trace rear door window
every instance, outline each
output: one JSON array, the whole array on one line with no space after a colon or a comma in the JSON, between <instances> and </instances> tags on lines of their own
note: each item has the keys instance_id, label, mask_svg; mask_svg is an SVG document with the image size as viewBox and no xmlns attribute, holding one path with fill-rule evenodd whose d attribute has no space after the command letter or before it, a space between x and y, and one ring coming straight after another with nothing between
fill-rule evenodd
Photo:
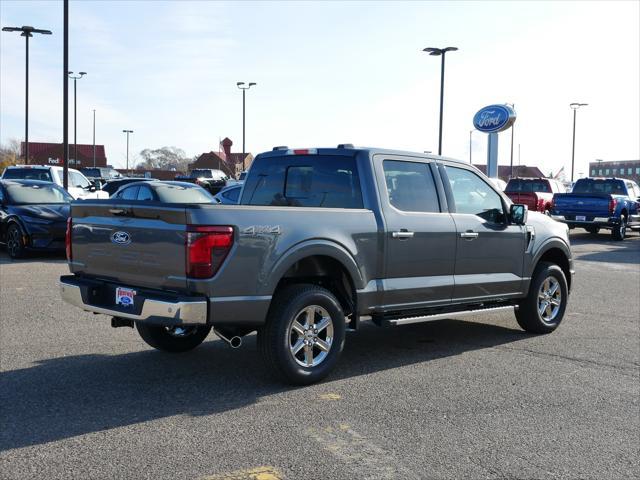
<instances>
[{"instance_id":1,"label":"rear door window","mask_svg":"<svg viewBox=\"0 0 640 480\"><path fill-rule=\"evenodd\" d=\"M138 186L134 186L124 189L118 196L118 197L123 199L130 200L136 200L139 188Z\"/></svg>"},{"instance_id":2,"label":"rear door window","mask_svg":"<svg viewBox=\"0 0 640 480\"><path fill-rule=\"evenodd\" d=\"M241 189L240 187L236 187L238 188L233 188L226 191L222 193L222 196L227 199L233 202L237 203Z\"/></svg>"},{"instance_id":3,"label":"rear door window","mask_svg":"<svg viewBox=\"0 0 640 480\"><path fill-rule=\"evenodd\" d=\"M363 208L363 203L355 157L341 156L301 155L302 156L287 155L280 157L272 157L256 163L252 167L252 174L248 176L242 195L242 204L255 205L290 206L336 208Z\"/></svg>"},{"instance_id":4,"label":"rear door window","mask_svg":"<svg viewBox=\"0 0 640 480\"><path fill-rule=\"evenodd\" d=\"M383 160L383 166L389 201L391 205L400 210L411 212L440 212L439 202L433 177L429 165L425 163L390 160Z\"/></svg>"},{"instance_id":5,"label":"rear door window","mask_svg":"<svg viewBox=\"0 0 640 480\"><path fill-rule=\"evenodd\" d=\"M151 201L155 200L154 195L152 191L148 186L144 185L140 186L137 194L137 200Z\"/></svg>"}]
</instances>

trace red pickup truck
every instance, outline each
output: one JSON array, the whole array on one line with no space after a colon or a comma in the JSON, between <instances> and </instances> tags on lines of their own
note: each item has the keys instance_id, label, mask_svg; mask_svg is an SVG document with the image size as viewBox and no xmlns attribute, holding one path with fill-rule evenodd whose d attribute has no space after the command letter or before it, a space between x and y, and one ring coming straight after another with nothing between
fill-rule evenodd
<instances>
[{"instance_id":1,"label":"red pickup truck","mask_svg":"<svg viewBox=\"0 0 640 480\"><path fill-rule=\"evenodd\" d=\"M527 205L530 211L536 211L549 214L551 208L552 198L555 193L565 193L567 188L558 180L546 178L514 178L509 180L504 192L515 204L523 204Z\"/></svg>"}]
</instances>

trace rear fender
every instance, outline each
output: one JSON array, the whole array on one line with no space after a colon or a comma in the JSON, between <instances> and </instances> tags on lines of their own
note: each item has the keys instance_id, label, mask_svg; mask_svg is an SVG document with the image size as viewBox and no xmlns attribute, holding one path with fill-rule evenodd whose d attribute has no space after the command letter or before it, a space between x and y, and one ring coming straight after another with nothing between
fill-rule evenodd
<instances>
[{"instance_id":1,"label":"rear fender","mask_svg":"<svg viewBox=\"0 0 640 480\"><path fill-rule=\"evenodd\" d=\"M272 295L284 274L298 261L311 256L327 256L337 261L347 270L356 289L362 289L365 285L360 271L355 260L349 251L340 244L326 240L309 240L293 246L285 252L268 273L262 277L267 279L264 286L264 290L263 294Z\"/></svg>"}]
</instances>

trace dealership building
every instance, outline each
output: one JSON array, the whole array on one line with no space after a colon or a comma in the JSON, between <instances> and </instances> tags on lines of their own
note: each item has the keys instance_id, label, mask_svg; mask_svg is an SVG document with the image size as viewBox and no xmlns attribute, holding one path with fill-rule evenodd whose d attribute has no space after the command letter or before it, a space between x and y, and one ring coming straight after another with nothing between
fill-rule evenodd
<instances>
[{"instance_id":1,"label":"dealership building","mask_svg":"<svg viewBox=\"0 0 640 480\"><path fill-rule=\"evenodd\" d=\"M589 167L590 176L607 177L616 177L625 178L633 180L637 183L640 183L640 160L623 160L619 161L600 161L590 162Z\"/></svg>"},{"instance_id":2,"label":"dealership building","mask_svg":"<svg viewBox=\"0 0 640 480\"><path fill-rule=\"evenodd\" d=\"M63 166L63 143L29 142L29 158L26 163L31 164L42 165ZM69 167L77 168L90 167L94 167L94 148L93 144L69 144ZM103 167L107 167L107 160L104 145L95 145L95 166ZM24 158L25 147L25 143L22 141L21 146L22 157ZM77 145L77 156L75 153Z\"/></svg>"}]
</instances>

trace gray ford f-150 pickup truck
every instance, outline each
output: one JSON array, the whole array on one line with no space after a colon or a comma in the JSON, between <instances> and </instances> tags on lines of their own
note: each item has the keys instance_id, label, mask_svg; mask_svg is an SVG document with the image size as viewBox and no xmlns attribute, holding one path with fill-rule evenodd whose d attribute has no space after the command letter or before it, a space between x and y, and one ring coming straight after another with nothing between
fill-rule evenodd
<instances>
[{"instance_id":1,"label":"gray ford f-150 pickup truck","mask_svg":"<svg viewBox=\"0 0 640 480\"><path fill-rule=\"evenodd\" d=\"M527 332L550 333L561 323L567 304L573 271L567 226L538 213L528 213L524 205L515 205L472 166L444 157L342 145L337 148L295 149L280 147L257 156L246 179L239 205L179 204L114 199L74 201L67 231L67 253L71 275L61 277L62 298L89 312L112 315L112 326L135 326L145 342L158 349L175 353L198 347L212 329L232 346L239 346L244 335L257 330L259 347L268 367L289 383L308 384L325 377L337 362L344 345L346 329L356 329L363 319L385 326L395 326L457 316L514 309L517 321Z\"/></svg>"}]
</instances>

